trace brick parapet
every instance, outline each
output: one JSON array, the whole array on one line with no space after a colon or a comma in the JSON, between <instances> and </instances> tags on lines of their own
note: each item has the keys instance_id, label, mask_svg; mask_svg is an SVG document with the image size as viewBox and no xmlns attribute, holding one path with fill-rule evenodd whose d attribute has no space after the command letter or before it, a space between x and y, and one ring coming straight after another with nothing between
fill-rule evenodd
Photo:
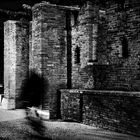
<instances>
[{"instance_id":1,"label":"brick parapet","mask_svg":"<svg viewBox=\"0 0 140 140\"><path fill-rule=\"evenodd\" d=\"M139 109L140 103L139 105L140 96L140 92L132 92L116 91L88 90L72 89L70 90L64 89L60 91L61 93L61 115L62 119L67 120L71 120L81 122L88 125L99 127L119 132L127 133L137 135L139 136L140 121L139 120Z\"/></svg>"}]
</instances>

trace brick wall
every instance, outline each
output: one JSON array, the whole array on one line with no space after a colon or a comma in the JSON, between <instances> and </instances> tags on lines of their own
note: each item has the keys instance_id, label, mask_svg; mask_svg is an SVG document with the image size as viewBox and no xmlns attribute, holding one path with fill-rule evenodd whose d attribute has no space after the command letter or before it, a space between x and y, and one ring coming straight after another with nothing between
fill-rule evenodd
<instances>
[{"instance_id":1,"label":"brick wall","mask_svg":"<svg viewBox=\"0 0 140 140\"><path fill-rule=\"evenodd\" d=\"M97 77L97 81L100 81L101 83L97 82L96 84L96 88L99 89L106 89L127 90L131 90L136 91L140 90L139 87L139 55L140 51L139 46L140 44L139 39L140 41L139 34L139 29L140 21L139 23L140 15L138 11L140 4L135 4L136 1L131 3L128 1L125 2L125 6L122 10L118 5L119 4L110 4L110 6L106 11L106 19L101 23L103 24L99 24L99 40L97 53L98 55L98 64L101 65L105 65L101 72L102 73L105 69L106 73L105 76L104 81L100 80ZM121 38L125 36L127 38L128 48L123 49L123 44L122 46ZM124 51L128 50L127 55L126 57L123 53L123 51ZM98 66L97 71L101 68L99 67Z\"/></svg>"},{"instance_id":2,"label":"brick wall","mask_svg":"<svg viewBox=\"0 0 140 140\"><path fill-rule=\"evenodd\" d=\"M58 104L57 103L57 99L58 93L57 95L57 90L61 88L66 88L67 80L67 73L66 46L66 33L65 29L66 25L65 11L54 5L49 4L45 3L39 3L41 4L37 4L33 7L33 11L32 32L32 48L30 53L32 53L30 59L31 69L35 69L37 73L41 74L48 82L48 90L45 95L44 100L43 108L46 109L48 108L51 112L52 117L56 117L57 113Z\"/></svg>"},{"instance_id":3,"label":"brick wall","mask_svg":"<svg viewBox=\"0 0 140 140\"><path fill-rule=\"evenodd\" d=\"M81 9L79 13L78 20L78 25L73 26L72 35L72 41L73 45L72 50L72 76L73 88L96 89L101 89L106 90L104 89L115 90L129 90L138 91L140 90L139 86L140 82L139 75L140 74L139 69L139 57L140 51L139 47L140 43L139 31L140 21L139 23L140 16L139 11L140 5L139 1L125 1L122 7L117 3L111 2L105 10L101 12L95 4L89 3L85 4ZM76 46L80 47L80 63L75 65L75 50Z\"/></svg>"},{"instance_id":4,"label":"brick wall","mask_svg":"<svg viewBox=\"0 0 140 140\"><path fill-rule=\"evenodd\" d=\"M16 86L15 84L16 88L16 100L17 98L16 104L16 108L18 108L19 98L21 97L23 85L24 85L28 78L29 66L29 23L27 22L17 22L15 23L16 25L15 37L16 43L16 50L12 50L17 52L15 52L16 54L16 67L15 71L16 70L15 76Z\"/></svg>"},{"instance_id":5,"label":"brick wall","mask_svg":"<svg viewBox=\"0 0 140 140\"><path fill-rule=\"evenodd\" d=\"M125 3L120 4L110 1L109 5L105 11L98 10L98 6L97 8L96 5L89 2L82 7L79 12L77 24L74 24L74 20L72 16L72 88L75 89L67 90L61 90L61 117L66 120L68 119L73 120L80 121L86 124L100 127L112 130L139 135L140 123L139 119L140 115L139 110L140 105L139 103L140 99L139 92L135 92L140 90L140 80L139 76L140 74L139 70L140 38L139 34L140 26L140 14L139 10L140 8L140 4L138 0L132 1L125 0ZM76 46L80 48L80 63L75 63ZM98 89L96 90L79 90L81 89Z\"/></svg>"},{"instance_id":6,"label":"brick wall","mask_svg":"<svg viewBox=\"0 0 140 140\"><path fill-rule=\"evenodd\" d=\"M74 94L70 94L72 93L68 91L70 90L64 90L66 91L62 91L61 94L61 116L63 120L69 120L76 121L80 122L81 120L81 112L80 112L81 110L80 105L81 97L79 93L79 91L77 94L74 89L75 94L74 92Z\"/></svg>"},{"instance_id":7,"label":"brick wall","mask_svg":"<svg viewBox=\"0 0 140 140\"><path fill-rule=\"evenodd\" d=\"M79 121L83 123L88 125L95 126L120 132L133 134L135 135L139 135L140 131L140 123L139 119L140 115L139 109L140 105L139 100L140 102L140 94L137 92L133 92L113 91L109 91L89 90L84 90L73 89L69 90L61 90L61 115L62 119L67 120Z\"/></svg>"}]
</instances>

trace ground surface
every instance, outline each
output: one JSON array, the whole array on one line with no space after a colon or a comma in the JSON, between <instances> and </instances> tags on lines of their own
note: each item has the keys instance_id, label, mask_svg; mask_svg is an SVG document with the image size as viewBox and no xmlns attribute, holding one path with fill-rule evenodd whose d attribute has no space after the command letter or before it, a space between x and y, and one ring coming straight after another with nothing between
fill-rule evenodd
<instances>
[{"instance_id":1,"label":"ground surface","mask_svg":"<svg viewBox=\"0 0 140 140\"><path fill-rule=\"evenodd\" d=\"M71 122L51 121L31 121L25 118L26 116L25 112L20 110L11 111L3 110L0 109L0 140L38 140L42 139L49 140L140 140L140 137L136 137L129 135L117 133L100 129L77 123Z\"/></svg>"}]
</instances>

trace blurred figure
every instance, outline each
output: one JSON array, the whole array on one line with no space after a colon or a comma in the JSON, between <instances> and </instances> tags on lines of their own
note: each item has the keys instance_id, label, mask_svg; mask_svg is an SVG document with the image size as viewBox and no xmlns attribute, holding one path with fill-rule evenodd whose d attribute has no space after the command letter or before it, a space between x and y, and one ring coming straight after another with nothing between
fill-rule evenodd
<instances>
[{"instance_id":1,"label":"blurred figure","mask_svg":"<svg viewBox=\"0 0 140 140\"><path fill-rule=\"evenodd\" d=\"M24 106L26 109L26 114L28 121L28 122L32 128L34 130L40 134L42 136L44 135L45 127L43 124L43 122L39 115L37 111L38 109L42 109L43 99L45 93L48 86L47 83L43 77L38 74L34 71L34 70L30 72L30 75L28 79L25 83L23 83L22 93L21 97L24 102Z\"/></svg>"},{"instance_id":2,"label":"blurred figure","mask_svg":"<svg viewBox=\"0 0 140 140\"><path fill-rule=\"evenodd\" d=\"M47 88L47 83L46 83L44 78L42 77L44 76L41 76L33 71L31 71L30 74L29 79L24 83L22 97L24 101L28 103L28 105L26 106L30 107L35 106L33 107L38 107L42 106L43 100L44 95L46 90L44 89Z\"/></svg>"}]
</instances>

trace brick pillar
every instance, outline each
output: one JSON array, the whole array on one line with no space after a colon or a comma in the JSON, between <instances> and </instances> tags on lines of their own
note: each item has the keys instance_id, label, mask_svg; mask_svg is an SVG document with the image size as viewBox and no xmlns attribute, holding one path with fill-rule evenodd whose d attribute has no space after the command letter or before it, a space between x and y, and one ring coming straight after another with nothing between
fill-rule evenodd
<instances>
[{"instance_id":1,"label":"brick pillar","mask_svg":"<svg viewBox=\"0 0 140 140\"><path fill-rule=\"evenodd\" d=\"M33 8L32 35L32 48L30 53L32 53L30 59L30 68L35 70L39 75L41 74L45 79L48 83L45 94L43 100L43 109L49 109L51 114L51 117L56 117L58 112L59 105L58 100L58 96L59 96L57 92L60 88L66 88L67 78L67 72L66 45L66 35L65 31L66 23L65 12L58 6L46 3L39 3L41 4L36 4Z\"/></svg>"},{"instance_id":2,"label":"brick pillar","mask_svg":"<svg viewBox=\"0 0 140 140\"><path fill-rule=\"evenodd\" d=\"M20 103L18 100L20 97L22 91L22 87L27 77L28 72L29 58L28 48L29 46L29 40L28 33L29 35L28 23L26 23L15 21L10 21L10 20L4 23L4 98L2 102L2 107L6 109L14 109L20 107Z\"/></svg>"},{"instance_id":3,"label":"brick pillar","mask_svg":"<svg viewBox=\"0 0 140 140\"><path fill-rule=\"evenodd\" d=\"M0 94L3 94L3 70L4 62L3 61L4 57L2 56L4 56L3 52L5 51L3 51L4 47L4 43L3 39L4 41L3 36L4 36L3 29L4 28L3 25L3 21L0 21Z\"/></svg>"},{"instance_id":4,"label":"brick pillar","mask_svg":"<svg viewBox=\"0 0 140 140\"><path fill-rule=\"evenodd\" d=\"M73 88L88 89L93 89L95 84L95 79L93 75L93 65L94 63L97 59L97 46L98 28L98 24L99 8L97 4L98 3L86 2L86 4L80 9L78 17L78 22L79 24L72 27L72 86ZM80 49L80 63L75 63L75 57L77 45Z\"/></svg>"}]
</instances>

